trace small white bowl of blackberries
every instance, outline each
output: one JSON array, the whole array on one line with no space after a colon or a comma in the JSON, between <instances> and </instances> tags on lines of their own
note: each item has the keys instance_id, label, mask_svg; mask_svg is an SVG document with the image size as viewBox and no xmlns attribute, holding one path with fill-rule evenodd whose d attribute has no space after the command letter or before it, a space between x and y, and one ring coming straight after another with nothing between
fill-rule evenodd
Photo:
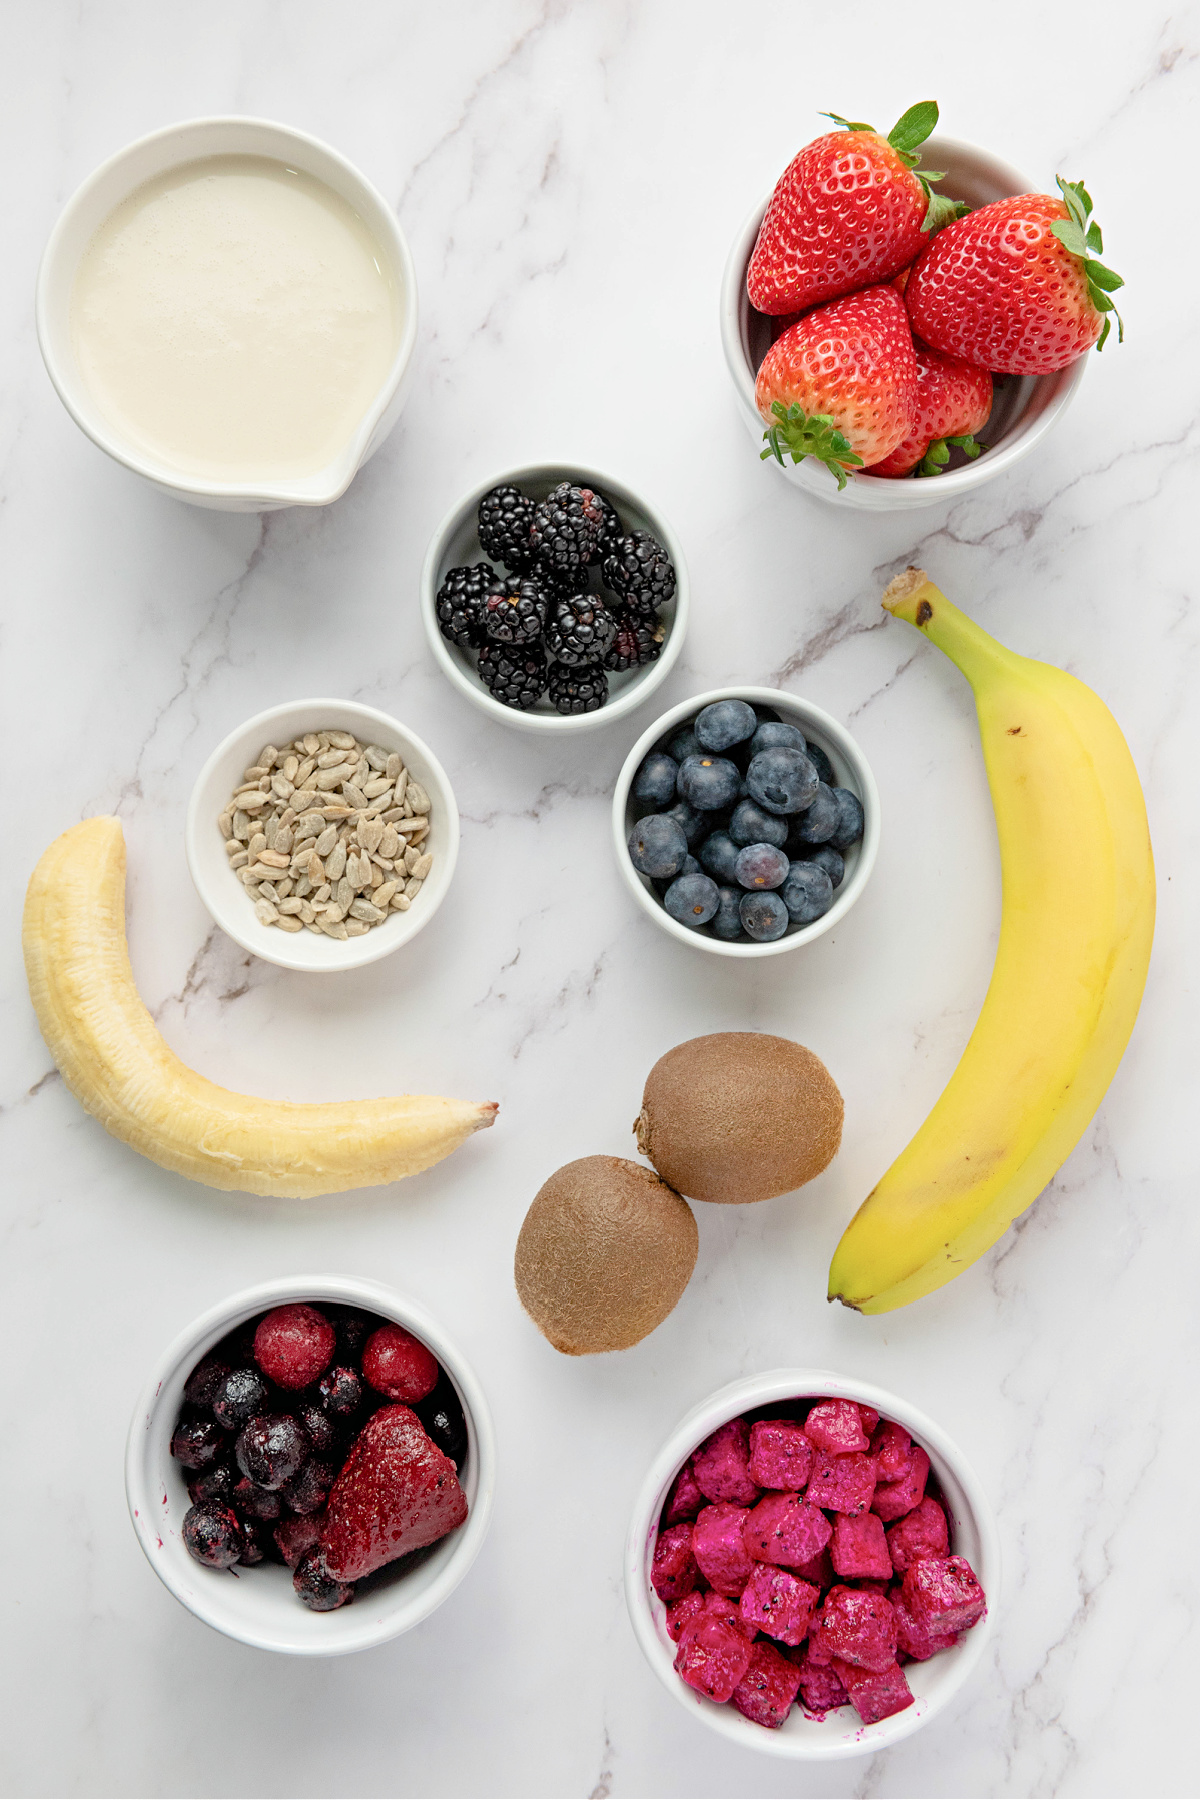
<instances>
[{"instance_id":1,"label":"small white bowl of blackberries","mask_svg":"<svg viewBox=\"0 0 1200 1800\"><path fill-rule=\"evenodd\" d=\"M431 648L445 675L471 701L506 724L536 732L586 728L616 720L643 702L664 680L681 651L688 610L687 576L680 545L663 514L616 480L566 465L544 464L510 471L472 491L445 519L431 542L421 579L422 611Z\"/></svg>"},{"instance_id":2,"label":"small white bowl of blackberries","mask_svg":"<svg viewBox=\"0 0 1200 1800\"><path fill-rule=\"evenodd\" d=\"M862 891L875 861L879 831L879 797L870 768L857 743L836 720L808 702L779 690L749 687L719 690L675 706L644 733L624 763L614 796L613 827L618 863L634 897L655 923L682 942L725 956L758 957L793 949L820 936L843 919Z\"/></svg>"}]
</instances>

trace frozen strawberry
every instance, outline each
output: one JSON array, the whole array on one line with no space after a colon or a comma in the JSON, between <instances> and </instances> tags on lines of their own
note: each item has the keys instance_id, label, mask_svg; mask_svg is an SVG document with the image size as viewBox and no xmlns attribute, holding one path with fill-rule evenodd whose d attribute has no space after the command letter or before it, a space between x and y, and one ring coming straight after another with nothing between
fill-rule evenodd
<instances>
[{"instance_id":1,"label":"frozen strawberry","mask_svg":"<svg viewBox=\"0 0 1200 1800\"><path fill-rule=\"evenodd\" d=\"M715 1502L731 1502L744 1506L752 1504L759 1496L759 1486L749 1473L750 1428L744 1419L737 1418L721 1426L704 1441L693 1455L692 1462L695 1481L708 1500Z\"/></svg>"},{"instance_id":2,"label":"frozen strawberry","mask_svg":"<svg viewBox=\"0 0 1200 1800\"><path fill-rule=\"evenodd\" d=\"M923 1496L930 1469L929 1457L921 1446L914 1446L911 1465L906 1475L893 1482L877 1484L871 1503L871 1509L887 1523L902 1517L913 1509Z\"/></svg>"},{"instance_id":3,"label":"frozen strawberry","mask_svg":"<svg viewBox=\"0 0 1200 1800\"><path fill-rule=\"evenodd\" d=\"M793 1420L756 1421L750 1428L749 1474L759 1487L797 1492L804 1488L811 1472L812 1446L802 1427Z\"/></svg>"},{"instance_id":4,"label":"frozen strawberry","mask_svg":"<svg viewBox=\"0 0 1200 1800\"><path fill-rule=\"evenodd\" d=\"M846 1689L831 1663L814 1661L810 1648L806 1648L797 1665L799 1674L799 1693L805 1712L820 1720L830 1711L847 1704L849 1697Z\"/></svg>"},{"instance_id":5,"label":"frozen strawberry","mask_svg":"<svg viewBox=\"0 0 1200 1800\"><path fill-rule=\"evenodd\" d=\"M749 1514L747 1509L727 1502L721 1502L704 1507L692 1528L692 1553L704 1578L718 1592L731 1596L739 1596L751 1573L752 1559L745 1545L743 1533Z\"/></svg>"},{"instance_id":6,"label":"frozen strawberry","mask_svg":"<svg viewBox=\"0 0 1200 1800\"><path fill-rule=\"evenodd\" d=\"M822 1653L859 1667L881 1670L895 1660L897 1645L897 1624L890 1602L883 1595L836 1585L826 1597L810 1635L814 1648Z\"/></svg>"},{"instance_id":7,"label":"frozen strawberry","mask_svg":"<svg viewBox=\"0 0 1200 1800\"><path fill-rule=\"evenodd\" d=\"M731 1696L734 1707L753 1722L769 1729L777 1729L783 1724L797 1695L800 1683L800 1671L772 1645L759 1641L752 1646L749 1666Z\"/></svg>"},{"instance_id":8,"label":"frozen strawberry","mask_svg":"<svg viewBox=\"0 0 1200 1800\"><path fill-rule=\"evenodd\" d=\"M739 1630L722 1618L703 1615L688 1622L681 1634L674 1667L688 1685L709 1699L719 1703L727 1702L745 1674L750 1662L751 1645Z\"/></svg>"},{"instance_id":9,"label":"frozen strawberry","mask_svg":"<svg viewBox=\"0 0 1200 1800\"><path fill-rule=\"evenodd\" d=\"M907 1475L912 1467L914 1449L910 1435L900 1425L884 1419L872 1435L869 1453L876 1464L878 1483L894 1482Z\"/></svg>"},{"instance_id":10,"label":"frozen strawberry","mask_svg":"<svg viewBox=\"0 0 1200 1800\"><path fill-rule=\"evenodd\" d=\"M950 1648L958 1641L957 1633L939 1633L915 1622L905 1605L901 1588L897 1585L889 1591L889 1598L897 1623L898 1651L915 1661L925 1661L942 1650Z\"/></svg>"},{"instance_id":11,"label":"frozen strawberry","mask_svg":"<svg viewBox=\"0 0 1200 1800\"><path fill-rule=\"evenodd\" d=\"M915 470L919 477L936 476L948 465L952 448L959 448L970 461L982 451L974 436L986 424L992 408L992 380L989 372L917 341L913 342L917 369L916 403L907 435L890 455L872 467L872 475L893 478L907 476Z\"/></svg>"},{"instance_id":12,"label":"frozen strawberry","mask_svg":"<svg viewBox=\"0 0 1200 1800\"><path fill-rule=\"evenodd\" d=\"M706 1497L696 1482L692 1460L690 1457L677 1476L669 1492L662 1517L662 1525L668 1526L694 1519L706 1503Z\"/></svg>"},{"instance_id":13,"label":"frozen strawberry","mask_svg":"<svg viewBox=\"0 0 1200 1800\"><path fill-rule=\"evenodd\" d=\"M703 1594L701 1611L706 1615L723 1619L741 1633L751 1643L757 1635L756 1628L744 1618L736 1601L713 1590Z\"/></svg>"},{"instance_id":14,"label":"frozen strawberry","mask_svg":"<svg viewBox=\"0 0 1200 1800\"><path fill-rule=\"evenodd\" d=\"M667 1608L666 1631L672 1642L678 1643L684 1626L692 1619L700 1615L704 1610L704 1595L698 1590L694 1590L681 1600Z\"/></svg>"},{"instance_id":15,"label":"frozen strawberry","mask_svg":"<svg viewBox=\"0 0 1200 1800\"><path fill-rule=\"evenodd\" d=\"M875 1464L862 1452L839 1455L820 1455L816 1458L805 1496L811 1505L842 1513L854 1515L864 1512L870 1507L876 1484Z\"/></svg>"},{"instance_id":16,"label":"frozen strawberry","mask_svg":"<svg viewBox=\"0 0 1200 1800\"><path fill-rule=\"evenodd\" d=\"M353 1581L402 1555L437 1541L464 1522L468 1508L452 1462L432 1443L414 1413L406 1406L386 1406L377 1411L362 1429L330 1494L321 1544L330 1574L340 1581Z\"/></svg>"},{"instance_id":17,"label":"frozen strawberry","mask_svg":"<svg viewBox=\"0 0 1200 1800\"><path fill-rule=\"evenodd\" d=\"M411 1405L423 1400L436 1386L439 1373L438 1363L426 1346L404 1328L389 1323L372 1333L365 1345L362 1362L363 1375L371 1388L389 1399Z\"/></svg>"},{"instance_id":18,"label":"frozen strawberry","mask_svg":"<svg viewBox=\"0 0 1200 1800\"><path fill-rule=\"evenodd\" d=\"M905 1571L901 1589L903 1602L910 1616L918 1625L942 1635L960 1632L976 1624L986 1614L986 1597L967 1560L960 1556L921 1558Z\"/></svg>"},{"instance_id":19,"label":"frozen strawberry","mask_svg":"<svg viewBox=\"0 0 1200 1800\"><path fill-rule=\"evenodd\" d=\"M851 1702L864 1724L872 1724L906 1709L915 1702L903 1672L895 1662L878 1671L865 1670L835 1658L834 1671L844 1684Z\"/></svg>"},{"instance_id":20,"label":"frozen strawberry","mask_svg":"<svg viewBox=\"0 0 1200 1800\"><path fill-rule=\"evenodd\" d=\"M687 1596L695 1587L699 1578L699 1572L692 1550L693 1527L689 1524L683 1523L668 1528L659 1534L653 1555L651 1581L655 1591L665 1605L671 1605Z\"/></svg>"},{"instance_id":21,"label":"frozen strawberry","mask_svg":"<svg viewBox=\"0 0 1200 1800\"><path fill-rule=\"evenodd\" d=\"M869 1443L857 1404L846 1400L826 1400L820 1402L810 1410L804 1426L804 1435L819 1450L833 1455L868 1451Z\"/></svg>"},{"instance_id":22,"label":"frozen strawberry","mask_svg":"<svg viewBox=\"0 0 1200 1800\"><path fill-rule=\"evenodd\" d=\"M872 1579L886 1581L890 1579L892 1564L882 1521L874 1513L864 1512L856 1516L841 1514L835 1519L830 1549L831 1559L837 1574L847 1579Z\"/></svg>"},{"instance_id":23,"label":"frozen strawberry","mask_svg":"<svg viewBox=\"0 0 1200 1800\"><path fill-rule=\"evenodd\" d=\"M743 1536L746 1549L752 1559L797 1569L816 1557L830 1540L833 1528L822 1512L796 1494L770 1493L750 1511L744 1523Z\"/></svg>"},{"instance_id":24,"label":"frozen strawberry","mask_svg":"<svg viewBox=\"0 0 1200 1800\"><path fill-rule=\"evenodd\" d=\"M820 1598L819 1589L786 1569L757 1562L741 1595L739 1609L742 1618L747 1624L780 1642L793 1646L799 1645L807 1634L812 1613Z\"/></svg>"},{"instance_id":25,"label":"frozen strawberry","mask_svg":"<svg viewBox=\"0 0 1200 1800\"><path fill-rule=\"evenodd\" d=\"M301 1557L319 1543L324 1523L323 1514L282 1519L275 1527L273 1534L275 1543L286 1565L294 1570Z\"/></svg>"},{"instance_id":26,"label":"frozen strawberry","mask_svg":"<svg viewBox=\"0 0 1200 1800\"><path fill-rule=\"evenodd\" d=\"M261 1320L254 1335L254 1356L258 1366L268 1378L284 1389L298 1390L316 1381L332 1359L336 1342L334 1328L320 1311L306 1304L287 1304L274 1309Z\"/></svg>"},{"instance_id":27,"label":"frozen strawberry","mask_svg":"<svg viewBox=\"0 0 1200 1800\"><path fill-rule=\"evenodd\" d=\"M948 1553L948 1527L945 1513L936 1500L927 1496L920 1500L913 1510L887 1530L886 1539L892 1566L897 1574L902 1575L911 1564L926 1556L943 1557Z\"/></svg>"}]
</instances>

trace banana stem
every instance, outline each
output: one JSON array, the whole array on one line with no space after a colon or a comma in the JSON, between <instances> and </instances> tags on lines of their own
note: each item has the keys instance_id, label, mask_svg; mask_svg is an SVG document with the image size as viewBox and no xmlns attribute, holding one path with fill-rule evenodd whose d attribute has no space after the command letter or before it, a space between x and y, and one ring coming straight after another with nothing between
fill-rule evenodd
<instances>
[{"instance_id":1,"label":"banana stem","mask_svg":"<svg viewBox=\"0 0 1200 1800\"><path fill-rule=\"evenodd\" d=\"M1014 665L1026 661L1001 645L958 608L932 583L924 570L911 567L889 583L881 599L884 609L920 630L959 668L976 692L981 680L1001 667L1012 673Z\"/></svg>"}]
</instances>

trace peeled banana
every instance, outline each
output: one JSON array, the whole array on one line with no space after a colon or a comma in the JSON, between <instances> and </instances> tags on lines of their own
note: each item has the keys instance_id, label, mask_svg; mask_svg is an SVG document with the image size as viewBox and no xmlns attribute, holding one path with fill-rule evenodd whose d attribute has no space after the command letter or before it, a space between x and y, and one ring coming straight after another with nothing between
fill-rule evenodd
<instances>
[{"instance_id":1,"label":"peeled banana","mask_svg":"<svg viewBox=\"0 0 1200 1800\"><path fill-rule=\"evenodd\" d=\"M166 1045L136 991L128 955L124 921L125 845L119 819L99 816L69 829L46 850L30 879L24 912L23 943L30 993L43 1035L67 1086L110 1133L165 1168L216 1188L289 1198L305 1198L388 1182L419 1172L452 1152L472 1133L493 1123L497 1107L423 1095L325 1104L273 1102L227 1091L188 1069Z\"/></svg>"},{"instance_id":2,"label":"peeled banana","mask_svg":"<svg viewBox=\"0 0 1200 1800\"><path fill-rule=\"evenodd\" d=\"M1122 733L1099 697L1066 672L1007 651L947 600L922 571L911 569L891 583L882 598L885 609L919 628L958 666L973 688L997 826L1002 864L1002 924L993 974L978 1021L958 1066L925 1123L855 1214L833 1257L828 1296L868 1314L897 1309L945 1284L985 1253L1044 1189L1086 1129L1116 1070L1135 1022L1147 974L1155 914L1154 870L1142 789Z\"/></svg>"}]
</instances>

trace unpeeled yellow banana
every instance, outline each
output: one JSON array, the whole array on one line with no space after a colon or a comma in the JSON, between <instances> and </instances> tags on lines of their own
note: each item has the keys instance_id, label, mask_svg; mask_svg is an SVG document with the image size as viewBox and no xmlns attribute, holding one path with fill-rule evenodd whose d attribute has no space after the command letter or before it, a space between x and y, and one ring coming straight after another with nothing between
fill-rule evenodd
<instances>
[{"instance_id":1,"label":"unpeeled yellow banana","mask_svg":"<svg viewBox=\"0 0 1200 1800\"><path fill-rule=\"evenodd\" d=\"M888 585L882 604L920 629L958 666L973 688L998 832L1003 880L1002 926L993 974L978 1021L956 1070L923 1126L858 1210L835 1251L828 1295L867 1314L893 1310L944 1285L983 1254L1044 1189L1084 1132L1116 1071L1137 1016L1148 968L1155 912L1154 871L1144 801L1137 773L1117 723L1092 690L1058 668L1020 657L997 643L947 600L921 570L911 570Z\"/></svg>"},{"instance_id":2,"label":"unpeeled yellow banana","mask_svg":"<svg viewBox=\"0 0 1200 1800\"><path fill-rule=\"evenodd\" d=\"M447 1155L476 1130L492 1125L497 1107L423 1095L325 1104L273 1102L227 1091L188 1069L166 1045L136 991L128 955L124 921L125 845L119 819L99 816L69 829L46 850L31 877L24 910L23 943L30 993L43 1035L69 1089L109 1132L161 1166L216 1188L280 1197L305 1198L388 1182L419 1172Z\"/></svg>"}]
</instances>

